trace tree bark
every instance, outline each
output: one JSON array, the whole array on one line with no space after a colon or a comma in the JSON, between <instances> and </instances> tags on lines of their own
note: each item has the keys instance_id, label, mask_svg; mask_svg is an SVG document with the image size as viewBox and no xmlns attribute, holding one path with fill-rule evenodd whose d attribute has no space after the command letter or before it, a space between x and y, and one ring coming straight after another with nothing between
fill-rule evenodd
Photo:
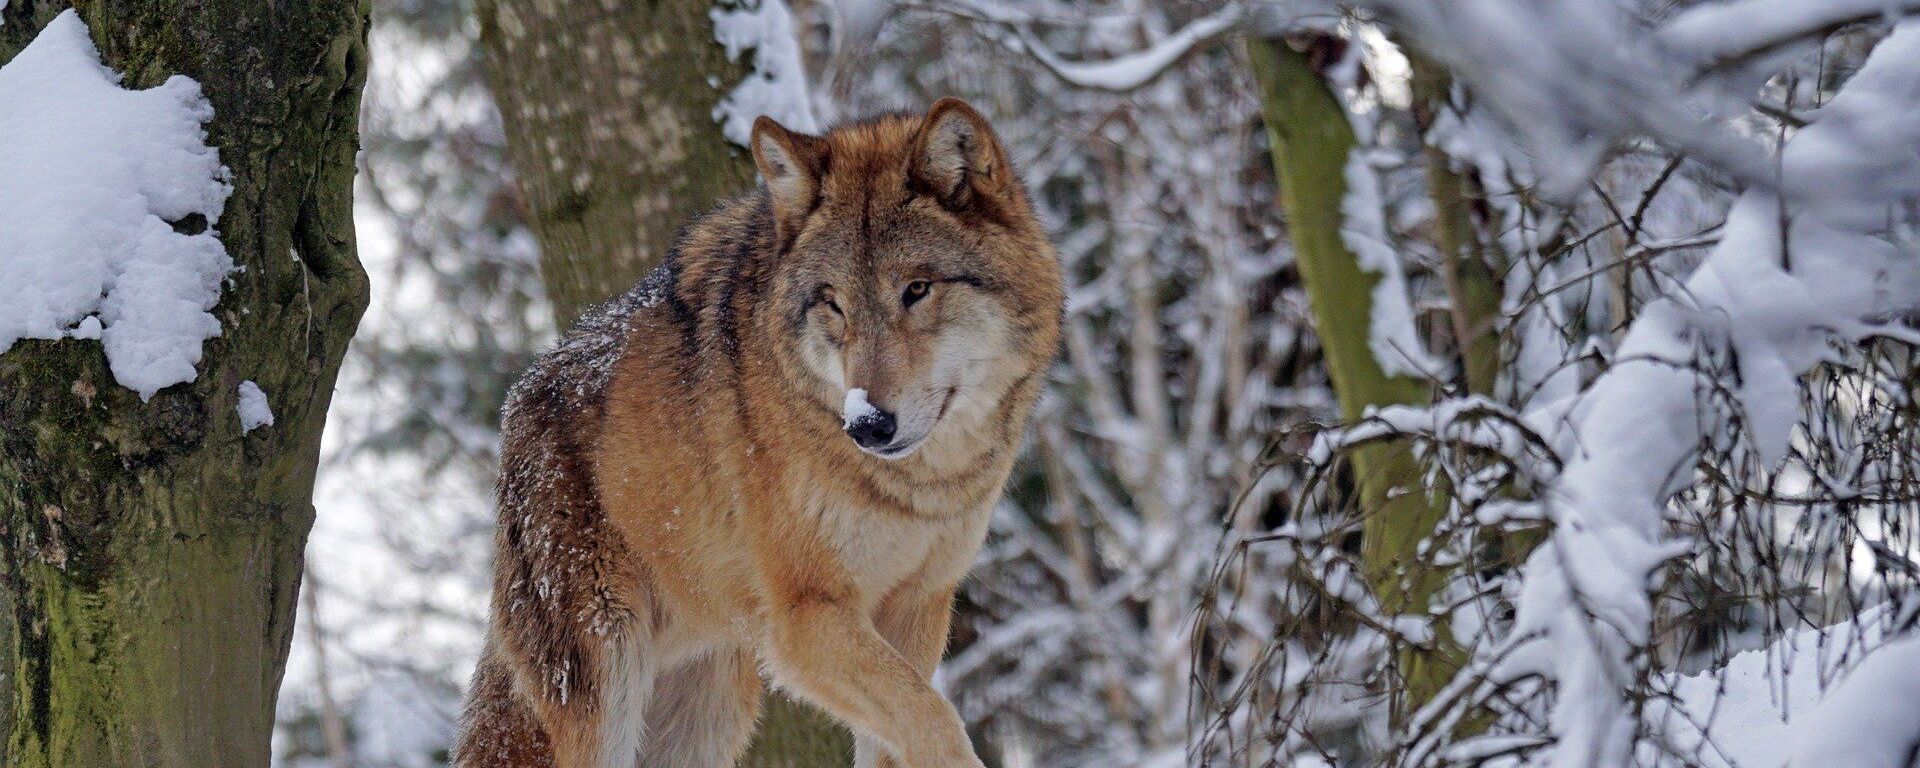
<instances>
[{"instance_id":1,"label":"tree bark","mask_svg":"<svg viewBox=\"0 0 1920 768\"><path fill-rule=\"evenodd\" d=\"M1346 193L1345 164L1357 141L1343 107L1305 55L1281 41L1249 40L1247 54L1260 91L1262 117L1268 132L1287 226L1342 416L1350 422L1363 418L1368 408L1397 404L1427 404L1431 399L1427 385L1411 377L1386 375L1370 348L1371 296L1379 277L1363 270L1340 236L1341 205ZM1420 469L1407 443L1400 441L1370 444L1355 450L1350 461L1359 487L1362 522L1362 556L1383 615L1424 614L1444 575L1418 566L1417 544L1432 531L1446 507L1420 484ZM1410 649L1399 659L1403 686L1394 694L1395 723L1432 696L1450 678L1463 657L1441 624L1436 626L1433 649Z\"/></svg>"},{"instance_id":2,"label":"tree bark","mask_svg":"<svg viewBox=\"0 0 1920 768\"><path fill-rule=\"evenodd\" d=\"M568 327L583 309L630 286L665 258L681 226L725 197L749 190L755 181L751 158L725 140L712 114L724 91L745 74L713 39L712 0L664 0L646 3L604 3L599 0L481 0L479 10L486 70L505 124L510 161L528 201L529 215L541 252L542 279L561 327ZM753 747L742 761L742 768L841 768L851 761L852 741L845 729L808 706L776 694L768 697Z\"/></svg>"},{"instance_id":3,"label":"tree bark","mask_svg":"<svg viewBox=\"0 0 1920 768\"><path fill-rule=\"evenodd\" d=\"M755 175L749 158L725 141L711 114L723 91L745 74L714 40L710 0L607 3L597 0L481 0L479 11L486 70L506 126L509 157L528 202L530 220L540 245L543 280L561 328L569 325L582 309L629 286L665 257L681 225L725 197L750 189Z\"/></svg>"},{"instance_id":4,"label":"tree bark","mask_svg":"<svg viewBox=\"0 0 1920 768\"><path fill-rule=\"evenodd\" d=\"M232 174L233 191L216 229L239 270L229 277L217 309L222 335L207 341L196 380L161 390L148 403L114 381L98 342L22 340L0 359L0 601L0 662L6 672L5 763L10 766L140 767L268 766L276 696L292 634L322 428L337 370L367 300L367 280L355 254L351 199L368 6L364 0L316 0L268 5L248 0L92 0L76 4L108 66L124 73L124 85L144 89L178 73L197 79L215 110L207 136ZM0 65L11 59L65 4L48 0L15 0L0 12ZM270 397L277 422L243 435L236 407L242 380L254 380Z\"/></svg>"}]
</instances>

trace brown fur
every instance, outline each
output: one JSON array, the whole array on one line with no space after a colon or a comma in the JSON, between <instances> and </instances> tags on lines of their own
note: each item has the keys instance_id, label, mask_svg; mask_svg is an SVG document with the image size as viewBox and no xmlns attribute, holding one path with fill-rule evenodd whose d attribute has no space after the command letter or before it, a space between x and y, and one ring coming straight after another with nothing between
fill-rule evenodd
<instances>
[{"instance_id":1,"label":"brown fur","mask_svg":"<svg viewBox=\"0 0 1920 768\"><path fill-rule=\"evenodd\" d=\"M761 688L755 667L851 726L860 741L860 763L926 768L979 765L953 709L928 683L946 643L952 593L975 556L1058 340L1062 291L1056 260L991 129L971 108L949 98L923 116L890 116L812 137L789 133L764 117L755 127L754 148L767 188L724 204L689 227L666 265L627 294L589 314L514 387L506 407L491 629L455 754L456 766L729 767L750 736ZM899 416L904 455L888 460L860 449L843 431L841 400L855 386ZM928 291L910 305L902 287Z\"/></svg>"}]
</instances>

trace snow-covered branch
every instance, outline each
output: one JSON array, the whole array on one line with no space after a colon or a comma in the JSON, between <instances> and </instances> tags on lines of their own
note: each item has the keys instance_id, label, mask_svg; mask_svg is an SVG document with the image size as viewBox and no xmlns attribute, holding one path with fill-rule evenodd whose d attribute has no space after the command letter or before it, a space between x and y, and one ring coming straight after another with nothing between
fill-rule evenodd
<instances>
[{"instance_id":1,"label":"snow-covered branch","mask_svg":"<svg viewBox=\"0 0 1920 768\"><path fill-rule=\"evenodd\" d=\"M1782 152L1780 190L1749 190L1730 211L1721 242L1675 297L1649 305L1623 341L1614 365L1589 388L1569 429L1582 446L1540 502L1555 531L1527 562L1514 630L1533 646L1496 672L1505 679L1540 674L1558 686L1548 728L1556 739L1548 765L1567 766L1618 764L1632 753L1636 731L1630 696L1640 686L1654 613L1648 590L1653 572L1680 550L1664 533L1663 512L1703 440L1712 439L1728 417L1703 398L1696 359L1726 360L1735 368L1735 400L1754 446L1769 465L1783 459L1799 411L1798 376L1830 357L1829 344L1856 341L1890 318L1920 307L1920 262L1909 236L1914 206L1920 203L1920 119L1920 23L1906 22L1885 39L1854 78Z\"/></svg>"},{"instance_id":2,"label":"snow-covered branch","mask_svg":"<svg viewBox=\"0 0 1920 768\"><path fill-rule=\"evenodd\" d=\"M1732 0L1689 6L1662 24L1659 30L1665 44L1673 50L1687 52L1705 67L1722 66L1774 51L1786 45L1810 40L1846 25L1920 11L1920 0L1825 0L1814 4L1797 0Z\"/></svg>"},{"instance_id":3,"label":"snow-covered branch","mask_svg":"<svg viewBox=\"0 0 1920 768\"><path fill-rule=\"evenodd\" d=\"M1017 27L1019 39L1030 54L1056 76L1072 86L1120 92L1137 89L1161 75L1178 60L1234 29L1243 20L1245 13L1239 3L1232 2L1207 15L1188 23L1182 28L1139 51L1099 61L1069 61L1055 52L1028 27L1023 25Z\"/></svg>"}]
</instances>

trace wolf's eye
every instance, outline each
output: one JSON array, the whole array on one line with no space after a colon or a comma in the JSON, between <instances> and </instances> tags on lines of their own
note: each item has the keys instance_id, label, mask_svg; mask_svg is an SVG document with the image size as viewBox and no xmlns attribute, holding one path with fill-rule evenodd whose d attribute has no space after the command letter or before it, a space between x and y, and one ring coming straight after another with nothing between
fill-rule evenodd
<instances>
[{"instance_id":1,"label":"wolf's eye","mask_svg":"<svg viewBox=\"0 0 1920 768\"><path fill-rule=\"evenodd\" d=\"M911 306L928 295L931 285L929 281L923 280L916 280L909 283L904 290L902 300L904 306Z\"/></svg>"}]
</instances>

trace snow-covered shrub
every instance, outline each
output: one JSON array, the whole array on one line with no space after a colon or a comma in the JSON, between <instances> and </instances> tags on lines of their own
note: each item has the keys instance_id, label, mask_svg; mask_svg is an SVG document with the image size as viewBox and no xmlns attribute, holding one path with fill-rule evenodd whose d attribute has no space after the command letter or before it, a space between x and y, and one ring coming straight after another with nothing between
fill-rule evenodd
<instances>
[{"instance_id":1,"label":"snow-covered shrub","mask_svg":"<svg viewBox=\"0 0 1920 768\"><path fill-rule=\"evenodd\" d=\"M1808 754L1840 741L1806 728L1839 728L1869 682L1846 683L1822 705L1820 689L1852 668L1912 676L1897 638L1913 630L1914 526L1920 524L1913 321L1920 309L1920 253L1913 238L1920 178L1920 25L1890 3L1539 3L1490 0L1448 3L1360 2L1353 24L1378 26L1449 67L1456 86L1422 138L1486 192L1477 223L1504 263L1503 384L1495 398L1446 398L1425 409L1386 409L1304 445L1277 463L1319 473L1297 496L1290 526L1238 540L1221 578L1277 561L1316 599L1297 603L1262 650L1269 671L1199 691L1215 718L1194 755L1212 764L1263 765L1336 756L1406 765L1785 765L1904 765L1917 732L1901 709L1866 722L1905 730L1849 731L1872 744L1835 763ZM1380 615L1390 596L1352 587L1363 564L1349 541L1363 516L1341 474L1350 447L1383 438L1409 438L1447 515L1397 574L1444 573L1447 586L1415 616ZM1464 646L1463 669L1361 759L1329 748L1299 680L1326 678L1351 686L1348 708L1380 707L1396 694L1406 650L1432 647L1436 629ZM1757 700L1789 687L1790 650L1772 652L1773 670L1740 653L1788 637L1824 650L1786 699ZM1309 657L1300 650L1328 626L1382 650L1357 676L1344 654ZM1215 602L1203 622L1231 621L1251 608ZM1880 644L1896 659L1872 662Z\"/></svg>"}]
</instances>

